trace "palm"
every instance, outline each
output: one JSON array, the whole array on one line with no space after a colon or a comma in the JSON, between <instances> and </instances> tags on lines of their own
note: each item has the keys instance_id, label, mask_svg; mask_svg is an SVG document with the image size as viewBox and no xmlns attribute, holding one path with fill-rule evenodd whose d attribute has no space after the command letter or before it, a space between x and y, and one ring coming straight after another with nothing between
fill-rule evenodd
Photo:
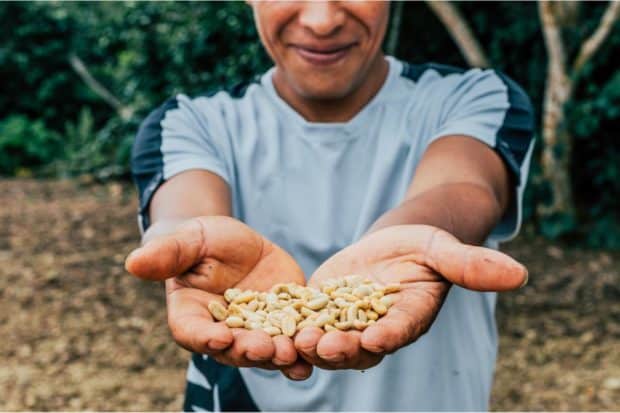
<instances>
[{"instance_id":1,"label":"palm","mask_svg":"<svg viewBox=\"0 0 620 413\"><path fill-rule=\"evenodd\" d=\"M277 368L274 364L289 365L295 361L296 355L291 339L283 336L273 338L261 331L248 331L228 328L225 324L216 322L207 308L212 299L223 302L223 294L226 289L233 287L263 291L275 284L291 282L302 284L306 281L303 272L292 257L283 250L241 222L225 217L205 217L190 220L172 233L152 240L130 255L127 261L128 271L142 278L166 280L168 318L171 330L178 343L189 350L211 355L222 362L239 366L259 366L267 368Z\"/></svg>"},{"instance_id":2,"label":"palm","mask_svg":"<svg viewBox=\"0 0 620 413\"><path fill-rule=\"evenodd\" d=\"M380 353L392 351L396 349L394 344L403 340L390 336L406 331L412 339L422 334L430 326L441 306L450 285L448 281L430 267L425 264L423 255L417 247L408 246L402 242L399 232L389 229L376 233L341 251L325 262L313 275L308 284L317 286L329 278L337 278L349 274L358 274L382 284L399 283L402 290L394 295L395 301L387 315L378 321L373 329L368 332L378 334L365 334L374 340L368 340L367 349Z\"/></svg>"},{"instance_id":3,"label":"palm","mask_svg":"<svg viewBox=\"0 0 620 413\"><path fill-rule=\"evenodd\" d=\"M400 317L405 315L409 329L415 331L418 336L430 326L441 306L451 284L430 268L412 261L407 257L376 257L376 261L367 261L362 264L354 258L352 248L350 257L344 256L332 258L337 262L331 264L329 272L317 272L310 282L311 285L318 285L327 278L336 278L346 274L358 274L382 284L399 283L402 290L394 295L395 301L388 314L377 326L381 327L394 314L398 313Z\"/></svg>"},{"instance_id":4,"label":"palm","mask_svg":"<svg viewBox=\"0 0 620 413\"><path fill-rule=\"evenodd\" d=\"M451 283L455 283L466 288L483 291L501 291L518 288L527 277L524 267L505 255L495 251L463 244L446 232L433 227L420 225L405 225L386 228L371 234L334 255L318 268L309 281L310 285L317 286L327 279L355 273L382 283L400 283L401 291L395 294L396 300L385 316L362 332L356 331L343 332L335 331L324 334L316 329L304 329L298 334L295 345L306 360L323 368L366 368L378 363L383 355L394 351L414 341L429 328L440 308Z\"/></svg>"},{"instance_id":5,"label":"palm","mask_svg":"<svg viewBox=\"0 0 620 413\"><path fill-rule=\"evenodd\" d=\"M201 238L205 240L206 245L201 255L192 268L178 278L182 284L220 295L229 288L236 287L242 289L249 289L261 291L268 290L273 284L291 282L301 284L305 283L304 274L293 258L282 249L245 225L238 221L231 219L220 218L215 222L202 224L201 230L204 234Z\"/></svg>"}]
</instances>

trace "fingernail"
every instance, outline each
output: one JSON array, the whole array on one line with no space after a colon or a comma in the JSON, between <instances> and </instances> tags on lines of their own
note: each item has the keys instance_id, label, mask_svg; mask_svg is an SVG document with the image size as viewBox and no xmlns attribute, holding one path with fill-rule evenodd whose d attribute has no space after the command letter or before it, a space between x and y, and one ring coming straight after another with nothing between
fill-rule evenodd
<instances>
[{"instance_id":1,"label":"fingernail","mask_svg":"<svg viewBox=\"0 0 620 413\"><path fill-rule=\"evenodd\" d=\"M521 288L525 286L528 283L529 279L529 273L525 267L524 266L525 277L523 282L519 288Z\"/></svg>"},{"instance_id":2,"label":"fingernail","mask_svg":"<svg viewBox=\"0 0 620 413\"><path fill-rule=\"evenodd\" d=\"M285 366L290 364L292 364L278 359L277 358L273 358L275 359L272 359L273 364L279 366Z\"/></svg>"},{"instance_id":3,"label":"fingernail","mask_svg":"<svg viewBox=\"0 0 620 413\"><path fill-rule=\"evenodd\" d=\"M222 350L228 347L231 344L228 342L226 342L214 340L210 340L208 343L208 347L210 350L217 351Z\"/></svg>"},{"instance_id":4,"label":"fingernail","mask_svg":"<svg viewBox=\"0 0 620 413\"><path fill-rule=\"evenodd\" d=\"M386 352L385 348L379 344L369 343L364 340L362 342L362 347L366 350L376 354L381 354Z\"/></svg>"},{"instance_id":5,"label":"fingernail","mask_svg":"<svg viewBox=\"0 0 620 413\"><path fill-rule=\"evenodd\" d=\"M301 375L291 372L289 372L288 375L288 377L294 380L305 380L307 377L303 375Z\"/></svg>"},{"instance_id":6,"label":"fingernail","mask_svg":"<svg viewBox=\"0 0 620 413\"><path fill-rule=\"evenodd\" d=\"M324 355L324 356L319 354L319 358L320 357L325 360L331 362L340 362L344 361L345 357L345 355L341 353L337 353L329 355Z\"/></svg>"},{"instance_id":7,"label":"fingernail","mask_svg":"<svg viewBox=\"0 0 620 413\"><path fill-rule=\"evenodd\" d=\"M297 346L297 349L302 352L305 353L312 353L315 351L316 347L315 345L311 345L309 346Z\"/></svg>"},{"instance_id":8,"label":"fingernail","mask_svg":"<svg viewBox=\"0 0 620 413\"><path fill-rule=\"evenodd\" d=\"M249 360L254 361L265 361L269 359L269 357L265 357L254 354L250 352L246 352L246 356Z\"/></svg>"},{"instance_id":9,"label":"fingernail","mask_svg":"<svg viewBox=\"0 0 620 413\"><path fill-rule=\"evenodd\" d=\"M133 256L138 253L138 251L142 248L140 247L133 249L128 255L126 258L126 260L131 258Z\"/></svg>"},{"instance_id":10,"label":"fingernail","mask_svg":"<svg viewBox=\"0 0 620 413\"><path fill-rule=\"evenodd\" d=\"M125 259L124 264L125 269L129 272L128 264L131 260L132 256L136 254L137 249L135 249L129 253Z\"/></svg>"}]
</instances>

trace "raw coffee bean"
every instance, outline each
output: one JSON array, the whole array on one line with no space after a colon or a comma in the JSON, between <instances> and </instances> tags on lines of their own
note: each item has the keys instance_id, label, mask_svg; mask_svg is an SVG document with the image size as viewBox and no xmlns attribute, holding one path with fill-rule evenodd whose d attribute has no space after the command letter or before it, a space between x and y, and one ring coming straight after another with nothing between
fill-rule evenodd
<instances>
[{"instance_id":1,"label":"raw coffee bean","mask_svg":"<svg viewBox=\"0 0 620 413\"><path fill-rule=\"evenodd\" d=\"M295 334L296 330L296 323L294 319L294 318L289 315L287 315L282 318L281 323L281 329L283 334L287 336L291 337Z\"/></svg>"},{"instance_id":2,"label":"raw coffee bean","mask_svg":"<svg viewBox=\"0 0 620 413\"><path fill-rule=\"evenodd\" d=\"M389 308L393 305L394 301L394 297L389 295L381 298L380 297L380 302L387 308Z\"/></svg>"},{"instance_id":3,"label":"raw coffee bean","mask_svg":"<svg viewBox=\"0 0 620 413\"><path fill-rule=\"evenodd\" d=\"M244 303L248 303L253 300L256 296L256 292L248 290L246 291L240 292L239 294L234 297L232 302L237 304Z\"/></svg>"},{"instance_id":4,"label":"raw coffee bean","mask_svg":"<svg viewBox=\"0 0 620 413\"><path fill-rule=\"evenodd\" d=\"M372 310L368 310L367 309L366 314L368 320L376 321L379 317L378 313Z\"/></svg>"},{"instance_id":5,"label":"raw coffee bean","mask_svg":"<svg viewBox=\"0 0 620 413\"><path fill-rule=\"evenodd\" d=\"M228 312L225 306L220 303L216 301L211 301L207 306L209 311L212 315L217 321L222 321L226 319L228 315Z\"/></svg>"},{"instance_id":6,"label":"raw coffee bean","mask_svg":"<svg viewBox=\"0 0 620 413\"><path fill-rule=\"evenodd\" d=\"M244 326L244 321L241 317L235 316L230 316L226 318L225 322L228 327L233 328L240 328Z\"/></svg>"},{"instance_id":7,"label":"raw coffee bean","mask_svg":"<svg viewBox=\"0 0 620 413\"><path fill-rule=\"evenodd\" d=\"M268 334L271 336L276 336L282 334L280 328L273 326L266 326L268 327L263 327L263 330Z\"/></svg>"},{"instance_id":8,"label":"raw coffee bean","mask_svg":"<svg viewBox=\"0 0 620 413\"><path fill-rule=\"evenodd\" d=\"M353 325L352 322L346 321L342 322L336 322L334 325L334 327L340 330L344 330L345 331L351 329L352 325Z\"/></svg>"},{"instance_id":9,"label":"raw coffee bean","mask_svg":"<svg viewBox=\"0 0 620 413\"><path fill-rule=\"evenodd\" d=\"M312 310L319 310L326 306L327 305L329 301L329 297L325 295L323 295L315 298L305 304L306 307Z\"/></svg>"},{"instance_id":10,"label":"raw coffee bean","mask_svg":"<svg viewBox=\"0 0 620 413\"><path fill-rule=\"evenodd\" d=\"M384 287L384 294L389 294L398 292L402 289L401 288L400 284L396 283L392 283L387 285Z\"/></svg>"},{"instance_id":11,"label":"raw coffee bean","mask_svg":"<svg viewBox=\"0 0 620 413\"><path fill-rule=\"evenodd\" d=\"M242 291L236 288L230 288L225 291L224 296L225 300L230 303L231 302L232 302L237 295Z\"/></svg>"},{"instance_id":12,"label":"raw coffee bean","mask_svg":"<svg viewBox=\"0 0 620 413\"><path fill-rule=\"evenodd\" d=\"M216 300L207 305L215 320L223 321L232 328L261 329L272 336L283 334L291 337L300 329L310 326L315 326L327 331L356 329L361 330L374 323L387 313L388 309L394 302L395 296L389 294L400 291L400 284L380 284L358 275L353 274L336 279L327 280L317 289L290 283L274 285L269 292L243 291L237 288L225 290L224 299L231 304L227 308Z\"/></svg>"},{"instance_id":13,"label":"raw coffee bean","mask_svg":"<svg viewBox=\"0 0 620 413\"><path fill-rule=\"evenodd\" d=\"M372 309L379 315L383 315L387 313L387 308L382 301L375 299L374 298L371 302Z\"/></svg>"}]
</instances>

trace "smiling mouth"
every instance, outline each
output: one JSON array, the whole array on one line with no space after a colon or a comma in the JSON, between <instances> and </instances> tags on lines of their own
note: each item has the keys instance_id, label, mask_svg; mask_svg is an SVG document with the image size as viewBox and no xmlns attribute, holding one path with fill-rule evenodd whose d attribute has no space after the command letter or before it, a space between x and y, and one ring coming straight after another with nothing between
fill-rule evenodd
<instances>
[{"instance_id":1,"label":"smiling mouth","mask_svg":"<svg viewBox=\"0 0 620 413\"><path fill-rule=\"evenodd\" d=\"M343 46L327 49L318 49L295 45L293 47L298 54L305 60L311 64L321 66L325 66L333 64L339 61L345 57L353 47L356 44L352 43Z\"/></svg>"}]
</instances>

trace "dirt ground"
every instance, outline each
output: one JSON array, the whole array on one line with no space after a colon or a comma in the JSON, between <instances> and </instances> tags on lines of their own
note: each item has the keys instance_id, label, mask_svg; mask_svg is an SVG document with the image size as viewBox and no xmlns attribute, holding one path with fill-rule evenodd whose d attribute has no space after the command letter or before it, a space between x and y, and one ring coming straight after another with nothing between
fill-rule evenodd
<instances>
[{"instance_id":1,"label":"dirt ground","mask_svg":"<svg viewBox=\"0 0 620 413\"><path fill-rule=\"evenodd\" d=\"M112 183L103 185L72 181L0 180L0 410L177 410L181 409L187 353L174 344L167 330L162 286L136 280L125 273L122 264L125 256L138 242L135 195L131 186ZM620 254L550 244L542 239L522 237L503 248L530 268L530 284L519 292L502 294L497 313L501 341L496 380L491 405L492 410L620 410Z\"/></svg>"}]
</instances>

